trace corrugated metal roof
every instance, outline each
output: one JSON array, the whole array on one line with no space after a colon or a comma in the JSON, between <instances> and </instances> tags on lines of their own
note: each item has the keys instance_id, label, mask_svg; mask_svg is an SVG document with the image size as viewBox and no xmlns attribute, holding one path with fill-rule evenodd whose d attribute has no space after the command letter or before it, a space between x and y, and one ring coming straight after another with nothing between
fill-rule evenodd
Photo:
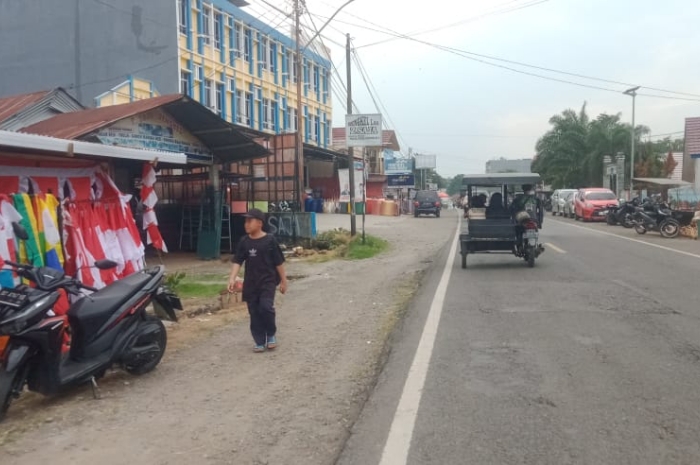
<instances>
[{"instance_id":1,"label":"corrugated metal roof","mask_svg":"<svg viewBox=\"0 0 700 465\"><path fill-rule=\"evenodd\" d=\"M4 122L27 107L40 101L52 91L42 91L5 97L0 99L0 123Z\"/></svg>"},{"instance_id":2,"label":"corrugated metal roof","mask_svg":"<svg viewBox=\"0 0 700 465\"><path fill-rule=\"evenodd\" d=\"M243 133L241 128L225 121L206 107L186 96L179 94L171 94L124 104L91 109L59 115L23 129L22 132L44 135L66 139L76 139L83 138L98 130L130 117L159 108L166 112L211 150L215 157L222 162L240 161L269 155L268 150Z\"/></svg>"},{"instance_id":3,"label":"corrugated metal roof","mask_svg":"<svg viewBox=\"0 0 700 465\"><path fill-rule=\"evenodd\" d=\"M20 131L66 139L76 139L123 119L158 108L168 103L174 102L184 97L178 93L164 96L141 100L131 103L90 109L58 115L25 128Z\"/></svg>"},{"instance_id":4,"label":"corrugated metal roof","mask_svg":"<svg viewBox=\"0 0 700 465\"><path fill-rule=\"evenodd\" d=\"M383 147L394 150L399 151L400 148L395 130L383 130L382 135ZM346 147L346 134L344 126L339 128L332 128L332 145L335 147Z\"/></svg>"}]
</instances>

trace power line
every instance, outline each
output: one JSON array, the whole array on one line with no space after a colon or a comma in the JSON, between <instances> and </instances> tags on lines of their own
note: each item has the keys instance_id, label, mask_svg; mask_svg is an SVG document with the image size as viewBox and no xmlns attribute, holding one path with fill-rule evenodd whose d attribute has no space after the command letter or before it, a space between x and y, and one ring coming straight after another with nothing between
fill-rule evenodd
<instances>
[{"instance_id":1,"label":"power line","mask_svg":"<svg viewBox=\"0 0 700 465\"><path fill-rule=\"evenodd\" d=\"M376 26L384 29L379 29L345 21L336 18L336 21L341 23L391 36L416 42L466 58L475 61L491 66L497 67L518 73L553 81L583 87L617 93L621 93L619 90L565 80L544 75L528 72L473 57L478 57L490 60L503 62L525 67L592 80L627 86L634 86L634 84L600 78L543 67L472 52L452 47L437 44L422 40L400 33L391 30L378 25ZM637 95L655 98L689 101L700 101L700 99L692 99L679 97L642 93L638 93ZM642 86L641 87L659 92L669 93L696 97L700 97L700 94L696 94L674 91L654 87ZM367 20L363 21L374 24ZM320 18L325 17L316 15Z\"/></svg>"},{"instance_id":2,"label":"power line","mask_svg":"<svg viewBox=\"0 0 700 465\"><path fill-rule=\"evenodd\" d=\"M510 7L506 9L487 12L468 18L459 21L436 27L424 30L408 33L407 36L413 37L451 28L479 20L489 16L504 14L538 5L546 2L550 0L535 0L523 5ZM382 44L399 39L395 37L359 46L356 49ZM511 4L516 3L521 0L512 0L503 4L496 6L498 8ZM359 19L364 19L347 12L348 15L353 16Z\"/></svg>"}]
</instances>

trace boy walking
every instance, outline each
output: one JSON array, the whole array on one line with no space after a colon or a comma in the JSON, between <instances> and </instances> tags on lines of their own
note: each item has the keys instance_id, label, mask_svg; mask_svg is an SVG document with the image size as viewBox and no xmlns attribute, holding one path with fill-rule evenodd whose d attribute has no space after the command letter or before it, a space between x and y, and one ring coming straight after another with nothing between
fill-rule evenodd
<instances>
[{"instance_id":1,"label":"boy walking","mask_svg":"<svg viewBox=\"0 0 700 465\"><path fill-rule=\"evenodd\" d=\"M284 265L285 260L279 244L273 236L267 234L262 230L265 217L262 211L258 209L252 209L245 215L245 230L247 234L240 241L234 258L229 283L229 291L233 290L235 286L235 281L241 267L245 262L245 271L242 298L247 304L250 316L250 329L255 343L254 352L263 352L267 349L272 350L277 347L275 314L274 301L276 288L279 284L281 294L287 293L287 280Z\"/></svg>"}]
</instances>

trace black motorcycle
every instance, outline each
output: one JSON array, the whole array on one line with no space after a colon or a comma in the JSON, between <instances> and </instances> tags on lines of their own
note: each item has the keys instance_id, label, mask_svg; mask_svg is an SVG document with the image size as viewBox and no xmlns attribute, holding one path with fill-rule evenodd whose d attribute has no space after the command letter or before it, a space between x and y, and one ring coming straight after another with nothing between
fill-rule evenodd
<instances>
[{"instance_id":1,"label":"black motorcycle","mask_svg":"<svg viewBox=\"0 0 700 465\"><path fill-rule=\"evenodd\" d=\"M5 261L19 276L32 282L33 286L21 285L15 288L0 289L0 421L6 413L13 398L18 398L26 383L29 390L50 396L68 387L90 382L95 396L100 397L96 381L113 365L120 365L129 373L139 375L153 370L159 363L166 349L167 333L162 321L146 312L149 303L158 304L171 318L176 320L175 310L182 308L179 298L163 286L164 266L158 266L135 273L100 290L89 287L55 269L25 265ZM60 295L59 289L80 297L71 306L66 315L56 316L52 310ZM94 264L98 269L111 269L117 264L109 260L100 260ZM26 241L26 231L17 225L16 235ZM70 341L68 350L64 351L66 338ZM84 295L83 290L93 291Z\"/></svg>"},{"instance_id":2,"label":"black motorcycle","mask_svg":"<svg viewBox=\"0 0 700 465\"><path fill-rule=\"evenodd\" d=\"M659 231L662 237L667 238L674 238L679 235L681 226L679 221L673 217L673 213L665 203L654 203L648 199L643 202L642 206L636 208L635 217L634 215L635 222L634 229L639 234L644 234L648 231Z\"/></svg>"},{"instance_id":3,"label":"black motorcycle","mask_svg":"<svg viewBox=\"0 0 700 465\"><path fill-rule=\"evenodd\" d=\"M608 213L606 219L608 225L621 225L626 228L633 228L635 225L635 221L636 205L638 205L638 201L636 199L631 202L621 202L619 206L613 205L608 205Z\"/></svg>"}]
</instances>

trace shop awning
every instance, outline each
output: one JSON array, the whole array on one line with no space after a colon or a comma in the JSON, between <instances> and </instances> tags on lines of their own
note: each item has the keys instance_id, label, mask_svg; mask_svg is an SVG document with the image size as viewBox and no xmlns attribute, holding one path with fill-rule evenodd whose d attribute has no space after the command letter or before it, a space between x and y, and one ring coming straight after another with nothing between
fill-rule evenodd
<instances>
[{"instance_id":1,"label":"shop awning","mask_svg":"<svg viewBox=\"0 0 700 465\"><path fill-rule=\"evenodd\" d=\"M218 161L223 163L248 160L268 155L269 151L246 134L237 126L226 121L206 107L186 96L179 94L172 94L138 101L126 104L103 107L62 114L23 129L24 132L68 139L88 139L99 130L110 126L119 121L159 108L178 122L187 131L198 138L211 152Z\"/></svg>"},{"instance_id":2,"label":"shop awning","mask_svg":"<svg viewBox=\"0 0 700 465\"><path fill-rule=\"evenodd\" d=\"M656 185L663 186L685 186L693 184L686 181L670 179L666 178L634 178L634 181Z\"/></svg>"},{"instance_id":3,"label":"shop awning","mask_svg":"<svg viewBox=\"0 0 700 465\"><path fill-rule=\"evenodd\" d=\"M61 154L65 156L79 156L95 158L126 159L130 160L151 161L157 160L161 163L184 165L187 161L186 154L111 146L82 141L62 139L51 137L0 130L0 151L4 148L16 151L34 151Z\"/></svg>"}]
</instances>

